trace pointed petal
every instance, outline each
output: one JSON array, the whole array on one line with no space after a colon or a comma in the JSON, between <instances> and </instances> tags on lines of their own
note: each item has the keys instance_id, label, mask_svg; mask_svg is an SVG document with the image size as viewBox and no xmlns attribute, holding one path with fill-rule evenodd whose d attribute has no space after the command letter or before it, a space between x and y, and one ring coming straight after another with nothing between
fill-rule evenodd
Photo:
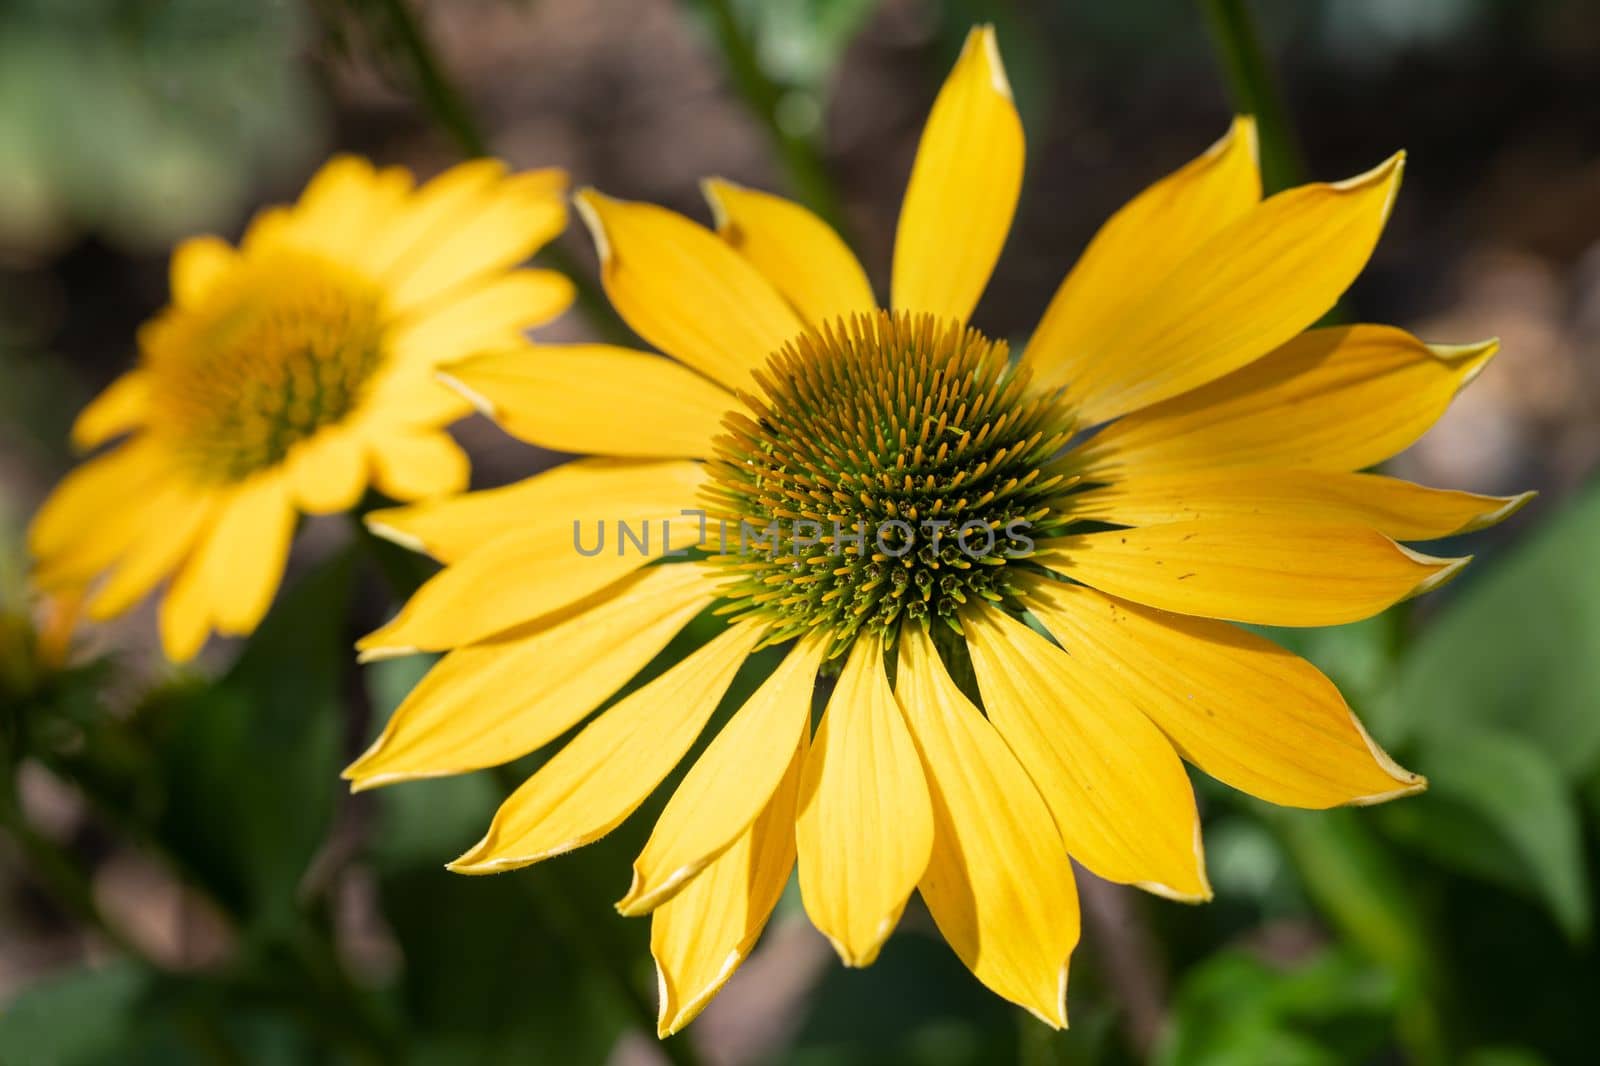
<instances>
[{"instance_id":1,"label":"pointed petal","mask_svg":"<svg viewBox=\"0 0 1600 1066\"><path fill-rule=\"evenodd\" d=\"M171 300L177 307L192 308L203 302L215 286L240 260L238 252L226 242L211 236L201 236L182 241L174 249L169 267Z\"/></svg>"},{"instance_id":2,"label":"pointed petal","mask_svg":"<svg viewBox=\"0 0 1600 1066\"><path fill-rule=\"evenodd\" d=\"M197 542L208 530L216 512L217 500L213 494L195 491L183 482L174 480L160 492L151 512L160 520L148 524L88 601L85 613L94 620L103 621L125 612L177 569Z\"/></svg>"},{"instance_id":3,"label":"pointed petal","mask_svg":"<svg viewBox=\"0 0 1600 1066\"><path fill-rule=\"evenodd\" d=\"M744 834L772 796L792 759L788 756L808 728L815 677L829 643L826 639L803 639L778 668L732 718L684 778L663 811L645 847L633 864L633 883L616 908L625 915L645 914L665 902Z\"/></svg>"},{"instance_id":4,"label":"pointed petal","mask_svg":"<svg viewBox=\"0 0 1600 1066\"><path fill-rule=\"evenodd\" d=\"M1035 561L1104 592L1164 610L1226 620L1285 626L1336 625L1368 618L1402 600L1427 592L1453 577L1468 560L1437 559L1407 549L1368 527L1307 520L1264 517L1251 520L1203 519L1065 537L1044 543Z\"/></svg>"},{"instance_id":5,"label":"pointed petal","mask_svg":"<svg viewBox=\"0 0 1600 1066\"><path fill-rule=\"evenodd\" d=\"M385 272L391 286L390 306L401 313L419 308L473 281L523 262L562 231L566 224L566 175L554 169L518 173L495 182L450 217L448 225L431 231L425 243L414 248Z\"/></svg>"},{"instance_id":6,"label":"pointed petal","mask_svg":"<svg viewBox=\"0 0 1600 1066\"><path fill-rule=\"evenodd\" d=\"M719 703L737 671L764 632L758 625L735 625L599 716L528 780L498 810L486 837L448 867L459 873L484 874L518 868L590 843L614 829L648 797L688 750Z\"/></svg>"},{"instance_id":7,"label":"pointed petal","mask_svg":"<svg viewBox=\"0 0 1600 1066\"><path fill-rule=\"evenodd\" d=\"M48 585L76 582L85 583L114 562L125 546L141 532L144 506L169 475L161 452L142 436L94 457L69 472L55 487L31 519L27 535L28 549L37 562L36 580Z\"/></svg>"},{"instance_id":8,"label":"pointed petal","mask_svg":"<svg viewBox=\"0 0 1600 1066\"><path fill-rule=\"evenodd\" d=\"M397 431L378 435L368 445L374 483L379 490L393 499L408 501L450 496L465 491L470 478L470 459L448 433L441 431Z\"/></svg>"},{"instance_id":9,"label":"pointed petal","mask_svg":"<svg viewBox=\"0 0 1600 1066\"><path fill-rule=\"evenodd\" d=\"M754 823L727 849L675 896L654 911L651 927L651 952L656 964L659 989L658 1035L664 1038L681 1030L702 1011L751 951L782 894L795 861L795 812L801 773L807 749L805 730L783 777Z\"/></svg>"},{"instance_id":10,"label":"pointed petal","mask_svg":"<svg viewBox=\"0 0 1600 1066\"><path fill-rule=\"evenodd\" d=\"M1026 772L994 728L952 681L929 637L914 625L901 630L896 695L921 755L931 795L935 827L932 856L919 888L940 930L969 969L988 987L1058 1029L1066 1026L1065 994L1069 959L1079 936L1077 895L1067 853L1048 808Z\"/></svg>"},{"instance_id":11,"label":"pointed petal","mask_svg":"<svg viewBox=\"0 0 1600 1066\"><path fill-rule=\"evenodd\" d=\"M147 422L149 415L149 377L146 371L136 370L124 373L109 385L79 413L71 428L71 442L78 451L86 451L139 427Z\"/></svg>"},{"instance_id":12,"label":"pointed petal","mask_svg":"<svg viewBox=\"0 0 1600 1066\"><path fill-rule=\"evenodd\" d=\"M268 609L281 582L297 518L282 477L275 470L240 484L221 508L215 525L196 550L211 604L211 614L219 634L244 636L252 631Z\"/></svg>"},{"instance_id":13,"label":"pointed petal","mask_svg":"<svg viewBox=\"0 0 1600 1066\"><path fill-rule=\"evenodd\" d=\"M796 832L803 904L815 927L830 939L847 967L869 966L896 925L909 896L928 866L934 827L930 802L917 751L893 698L883 666L881 638L871 635L857 638L818 729L804 768Z\"/></svg>"},{"instance_id":14,"label":"pointed petal","mask_svg":"<svg viewBox=\"0 0 1600 1066\"><path fill-rule=\"evenodd\" d=\"M731 389L753 387L752 370L764 364L768 356L802 331L801 322L780 295L749 262L708 230L674 212L649 204L614 200L588 188L576 194L575 203L592 234L600 259L603 285L615 309L642 338L664 352Z\"/></svg>"},{"instance_id":15,"label":"pointed petal","mask_svg":"<svg viewBox=\"0 0 1600 1066\"><path fill-rule=\"evenodd\" d=\"M1033 779L1052 813L1068 852L1088 869L1108 880L1133 884L1178 900L1193 901L1212 897L1205 874L1198 815L1190 783L1176 753L1162 733L1114 688L1103 685L1087 666L1002 611L986 608L963 619L967 642L989 719Z\"/></svg>"},{"instance_id":16,"label":"pointed petal","mask_svg":"<svg viewBox=\"0 0 1600 1066\"><path fill-rule=\"evenodd\" d=\"M892 308L959 320L968 319L986 286L1007 237L1020 192L1024 161L1024 138L992 27L982 25L971 30L957 63L939 93L922 134L899 219L895 244L892 284Z\"/></svg>"},{"instance_id":17,"label":"pointed petal","mask_svg":"<svg viewBox=\"0 0 1600 1066\"><path fill-rule=\"evenodd\" d=\"M359 502L367 487L369 470L365 444L358 436L340 427L330 427L296 446L289 455L286 467L286 476L296 504L308 514L333 514L351 509Z\"/></svg>"},{"instance_id":18,"label":"pointed petal","mask_svg":"<svg viewBox=\"0 0 1600 1066\"><path fill-rule=\"evenodd\" d=\"M599 545L605 552L615 552L616 524L622 520L636 526L678 516L683 508L694 508L705 475L700 464L675 460L652 462L580 459L508 486L415 505L371 512L366 523L377 534L446 562L454 562L510 532L547 526L570 531L577 522L585 551L600 534L596 524L603 523L609 538ZM680 541L674 534L673 551L695 544L694 536Z\"/></svg>"},{"instance_id":19,"label":"pointed petal","mask_svg":"<svg viewBox=\"0 0 1600 1066\"><path fill-rule=\"evenodd\" d=\"M1410 447L1444 412L1457 392L1478 374L1498 349L1498 341L1456 347L1428 346L1400 330L1381 326L1357 326L1307 331L1260 360L1206 386L1118 420L1085 444L1079 454L1081 467L1092 473L1162 474L1255 466L1350 471L1375 465Z\"/></svg>"},{"instance_id":20,"label":"pointed petal","mask_svg":"<svg viewBox=\"0 0 1600 1066\"><path fill-rule=\"evenodd\" d=\"M1096 335L1096 323L1118 317L1152 285L1165 277L1221 230L1245 216L1261 201L1255 122L1251 117L1236 117L1227 135L1196 159L1142 192L1106 222L1058 289L1030 341L1023 357L1041 388L1055 388L1072 381L1084 368L1087 361L1104 355L1084 342Z\"/></svg>"},{"instance_id":21,"label":"pointed petal","mask_svg":"<svg viewBox=\"0 0 1600 1066\"><path fill-rule=\"evenodd\" d=\"M762 273L811 327L859 312L871 312L877 307L867 275L850 249L826 222L802 206L778 196L746 188L721 179L707 179L702 188L713 212L717 233Z\"/></svg>"},{"instance_id":22,"label":"pointed petal","mask_svg":"<svg viewBox=\"0 0 1600 1066\"><path fill-rule=\"evenodd\" d=\"M1398 189L1403 157L1399 154L1369 173L1338 183L1301 186L1271 197L1238 221L1219 232L1115 318L1086 330L1071 343L1085 353L1064 385L1068 399L1079 406L1085 425L1105 421L1194 389L1250 363L1292 339L1330 309L1363 268L1377 243Z\"/></svg>"},{"instance_id":23,"label":"pointed petal","mask_svg":"<svg viewBox=\"0 0 1600 1066\"><path fill-rule=\"evenodd\" d=\"M158 631L164 655L173 663L181 664L191 661L202 647L211 630L212 620L211 600L204 576L204 561L196 551L185 560L171 580L161 601L158 612Z\"/></svg>"},{"instance_id":24,"label":"pointed petal","mask_svg":"<svg viewBox=\"0 0 1600 1066\"><path fill-rule=\"evenodd\" d=\"M1476 530L1505 519L1532 498L1532 492L1506 498L1434 489L1383 476L1324 471L1248 468L1129 478L1091 489L1071 497L1073 517L1125 525L1149 525L1198 519L1255 520L1263 516L1368 526L1396 540L1431 540Z\"/></svg>"},{"instance_id":25,"label":"pointed petal","mask_svg":"<svg viewBox=\"0 0 1600 1066\"><path fill-rule=\"evenodd\" d=\"M460 773L505 763L536 750L571 728L643 669L692 618L714 601L717 585L704 566L679 565L648 568L536 625L490 642L459 648L440 660L397 708L375 743L342 774L357 791L407 780Z\"/></svg>"},{"instance_id":26,"label":"pointed petal","mask_svg":"<svg viewBox=\"0 0 1600 1066\"><path fill-rule=\"evenodd\" d=\"M521 342L525 330L554 319L572 303L574 292L573 282L553 271L527 268L498 275L416 317L395 326L390 342L392 359L408 366L434 366Z\"/></svg>"},{"instance_id":27,"label":"pointed petal","mask_svg":"<svg viewBox=\"0 0 1600 1066\"><path fill-rule=\"evenodd\" d=\"M1028 607L1085 668L1100 675L1102 686L1119 692L1153 720L1190 761L1219 780L1274 804L1312 808L1372 803L1420 791L1427 782L1400 767L1369 738L1333 684L1311 664L1269 641L1226 623L1169 614L1110 597L1083 586L1038 580L1027 587Z\"/></svg>"},{"instance_id":28,"label":"pointed petal","mask_svg":"<svg viewBox=\"0 0 1600 1066\"><path fill-rule=\"evenodd\" d=\"M479 410L517 438L554 450L594 455L703 458L712 454L711 441L722 432L722 417L740 404L731 394L709 380L666 358L607 345L526 346L453 364L440 377L470 399Z\"/></svg>"}]
</instances>

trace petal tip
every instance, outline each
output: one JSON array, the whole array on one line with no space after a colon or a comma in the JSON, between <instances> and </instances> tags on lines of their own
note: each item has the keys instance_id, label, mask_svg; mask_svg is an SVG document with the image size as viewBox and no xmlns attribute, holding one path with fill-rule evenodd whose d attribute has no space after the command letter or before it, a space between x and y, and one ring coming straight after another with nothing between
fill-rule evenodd
<instances>
[{"instance_id":1,"label":"petal tip","mask_svg":"<svg viewBox=\"0 0 1600 1066\"><path fill-rule=\"evenodd\" d=\"M497 420L497 409L493 402L479 392L470 387L455 374L443 370L435 371L435 378L442 384L459 394L484 416L492 420Z\"/></svg>"},{"instance_id":2,"label":"petal tip","mask_svg":"<svg viewBox=\"0 0 1600 1066\"><path fill-rule=\"evenodd\" d=\"M574 206L589 232L595 245L598 258L602 267L609 263L612 255L612 248L600 210L600 205L612 202L611 198L600 193L592 187L586 186L575 193L573 198Z\"/></svg>"},{"instance_id":3,"label":"petal tip","mask_svg":"<svg viewBox=\"0 0 1600 1066\"><path fill-rule=\"evenodd\" d=\"M995 92L1009 101L1013 100L1013 94L1000 52L996 33L993 24L982 24L973 28L969 33L963 52L966 53L976 44L982 47L982 57L985 62L991 86Z\"/></svg>"}]
</instances>

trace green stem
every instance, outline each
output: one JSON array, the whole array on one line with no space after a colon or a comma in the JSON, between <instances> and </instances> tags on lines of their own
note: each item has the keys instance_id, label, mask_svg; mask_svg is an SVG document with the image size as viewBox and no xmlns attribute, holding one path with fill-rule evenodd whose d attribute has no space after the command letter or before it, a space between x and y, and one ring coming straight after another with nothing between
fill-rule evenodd
<instances>
[{"instance_id":1,"label":"green stem","mask_svg":"<svg viewBox=\"0 0 1600 1066\"><path fill-rule=\"evenodd\" d=\"M1233 105L1238 112L1255 115L1258 127L1263 181L1267 193L1272 193L1303 182L1305 169L1280 88L1267 60L1256 25L1245 0L1201 0Z\"/></svg>"},{"instance_id":2,"label":"green stem","mask_svg":"<svg viewBox=\"0 0 1600 1066\"><path fill-rule=\"evenodd\" d=\"M817 214L848 239L839 201L813 139L787 129L781 119L781 109L786 91L767 75L729 0L702 0L710 13L713 28L736 89L765 128L778 154L794 193Z\"/></svg>"},{"instance_id":3,"label":"green stem","mask_svg":"<svg viewBox=\"0 0 1600 1066\"><path fill-rule=\"evenodd\" d=\"M408 0L378 0L396 39L409 64L415 88L438 126L449 135L463 155L471 157L492 155L486 136L474 117L463 95L450 77ZM604 294L563 248L552 243L539 253L576 286L576 300L581 311L603 338L613 343L628 345L633 342L633 335L616 314Z\"/></svg>"}]
</instances>

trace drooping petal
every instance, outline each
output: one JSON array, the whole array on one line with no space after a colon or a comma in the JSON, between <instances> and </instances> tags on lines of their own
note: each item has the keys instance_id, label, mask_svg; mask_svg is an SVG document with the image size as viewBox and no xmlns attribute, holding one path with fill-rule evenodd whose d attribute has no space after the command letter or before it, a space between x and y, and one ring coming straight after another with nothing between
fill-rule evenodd
<instances>
[{"instance_id":1,"label":"drooping petal","mask_svg":"<svg viewBox=\"0 0 1600 1066\"><path fill-rule=\"evenodd\" d=\"M985 608L962 619L968 646L990 721L1027 771L1051 811L1068 852L1085 867L1107 880L1130 883L1172 898L1189 901L1211 898L1205 874L1198 815L1190 784L1176 752L1158 729L1114 687L1105 685L1090 667L998 609Z\"/></svg>"},{"instance_id":2,"label":"drooping petal","mask_svg":"<svg viewBox=\"0 0 1600 1066\"><path fill-rule=\"evenodd\" d=\"M1474 378L1498 349L1498 342L1452 347L1426 345L1397 328L1365 326L1310 330L1254 363L1208 385L1117 420L1085 444L1080 464L1089 473L1163 474L1255 466L1350 471L1378 464L1408 447L1440 417L1458 391Z\"/></svg>"},{"instance_id":3,"label":"drooping petal","mask_svg":"<svg viewBox=\"0 0 1600 1066\"><path fill-rule=\"evenodd\" d=\"M342 774L357 791L402 781L460 773L507 762L541 748L581 720L644 668L694 616L711 604L717 594L713 577L704 567L692 564L648 568L532 627L486 643L459 648L442 658L397 708L375 743Z\"/></svg>"},{"instance_id":4,"label":"drooping petal","mask_svg":"<svg viewBox=\"0 0 1600 1066\"><path fill-rule=\"evenodd\" d=\"M211 603L210 613L219 633L242 636L251 632L265 614L282 579L296 521L296 512L290 501L284 479L274 470L241 483L220 506L217 521L195 551Z\"/></svg>"},{"instance_id":5,"label":"drooping petal","mask_svg":"<svg viewBox=\"0 0 1600 1066\"><path fill-rule=\"evenodd\" d=\"M204 560L197 552L190 554L174 575L162 597L158 611L158 631L163 651L169 661L179 664L192 660L204 643L212 626L212 604L204 573Z\"/></svg>"},{"instance_id":6,"label":"drooping petal","mask_svg":"<svg viewBox=\"0 0 1600 1066\"><path fill-rule=\"evenodd\" d=\"M1120 316L1086 329L1071 345L1084 352L1063 387L1087 425L1105 421L1192 390L1250 363L1296 336L1330 309L1363 268L1375 246L1397 193L1403 156L1397 155L1371 172L1343 182L1302 186L1273 196L1218 233L1130 304Z\"/></svg>"},{"instance_id":7,"label":"drooping petal","mask_svg":"<svg viewBox=\"0 0 1600 1066\"><path fill-rule=\"evenodd\" d=\"M641 462L606 459L579 459L511 485L442 500L371 512L366 523L375 533L444 562L454 562L511 532L549 526L569 530L584 551L615 552L620 522L639 529L662 518L676 518L684 508L693 508L705 476L701 464L677 460ZM664 546L675 552L696 542L694 538L680 541L675 533L671 544Z\"/></svg>"},{"instance_id":8,"label":"drooping petal","mask_svg":"<svg viewBox=\"0 0 1600 1066\"><path fill-rule=\"evenodd\" d=\"M932 856L919 888L937 925L962 960L985 985L1058 1029L1064 1027L1068 963L1079 934L1077 896L1067 853L1048 808L1027 773L993 727L952 681L929 637L916 626L901 631L896 695L921 755L932 802L934 829Z\"/></svg>"},{"instance_id":9,"label":"drooping petal","mask_svg":"<svg viewBox=\"0 0 1600 1066\"><path fill-rule=\"evenodd\" d=\"M303 511L312 514L330 514L349 510L359 502L367 487L369 476L369 465L365 444L358 436L339 427L327 427L313 437L300 442L290 453L285 470L294 500Z\"/></svg>"},{"instance_id":10,"label":"drooping petal","mask_svg":"<svg viewBox=\"0 0 1600 1066\"><path fill-rule=\"evenodd\" d=\"M892 308L960 320L968 318L985 288L1009 232L1021 185L1024 162L1024 137L992 27L983 25L970 31L959 59L940 91L923 132L904 199L896 233L892 281Z\"/></svg>"},{"instance_id":11,"label":"drooping petal","mask_svg":"<svg viewBox=\"0 0 1600 1066\"><path fill-rule=\"evenodd\" d=\"M87 604L86 613L90 618L102 621L119 615L135 604L177 569L209 527L217 508L217 497L211 493L197 491L175 478L161 491L152 508L154 518L130 545Z\"/></svg>"},{"instance_id":12,"label":"drooping petal","mask_svg":"<svg viewBox=\"0 0 1600 1066\"><path fill-rule=\"evenodd\" d=\"M1082 586L1040 580L1027 586L1028 607L1085 669L1097 673L1101 686L1116 690L1153 720L1191 762L1218 779L1264 800L1282 805L1312 808L1373 803L1422 790L1427 782L1395 764L1366 734L1333 684L1312 665L1271 642L1227 623L1164 613L1111 597Z\"/></svg>"},{"instance_id":13,"label":"drooping petal","mask_svg":"<svg viewBox=\"0 0 1600 1066\"><path fill-rule=\"evenodd\" d=\"M111 383L78 414L71 429L71 442L77 450L86 451L139 427L148 421L149 392L150 384L148 373L140 369L124 373Z\"/></svg>"},{"instance_id":14,"label":"drooping petal","mask_svg":"<svg viewBox=\"0 0 1600 1066\"><path fill-rule=\"evenodd\" d=\"M515 174L490 185L479 198L452 215L448 225L432 231L424 244L411 250L384 273L391 286L390 303L396 311L409 311L471 282L522 262L562 231L566 223L566 174L557 170L540 170Z\"/></svg>"},{"instance_id":15,"label":"drooping petal","mask_svg":"<svg viewBox=\"0 0 1600 1066\"><path fill-rule=\"evenodd\" d=\"M808 746L804 730L783 777L759 816L737 840L672 898L654 911L651 928L651 952L656 964L659 989L658 1036L665 1037L681 1030L701 1012L751 951L782 894L795 861L795 811L801 773Z\"/></svg>"},{"instance_id":16,"label":"drooping petal","mask_svg":"<svg viewBox=\"0 0 1600 1066\"><path fill-rule=\"evenodd\" d=\"M1472 531L1502 521L1532 498L1533 493L1500 497L1429 488L1385 476L1312 470L1246 468L1131 477L1073 495L1071 506L1075 518L1127 525L1147 525L1199 519L1257 520L1263 516L1369 526L1396 540L1430 540Z\"/></svg>"},{"instance_id":17,"label":"drooping petal","mask_svg":"<svg viewBox=\"0 0 1600 1066\"><path fill-rule=\"evenodd\" d=\"M373 467L373 480L378 489L392 498L404 501L421 500L453 495L466 490L470 476L470 458L448 433L441 431L414 431L383 434L369 442L369 457Z\"/></svg>"},{"instance_id":18,"label":"drooping petal","mask_svg":"<svg viewBox=\"0 0 1600 1066\"><path fill-rule=\"evenodd\" d=\"M663 904L743 835L770 800L792 759L790 755L803 732L808 733L815 677L829 642L814 638L801 641L754 695L736 713L687 774L664 809L646 845L633 864L633 884L616 908L625 915L644 914Z\"/></svg>"},{"instance_id":19,"label":"drooping petal","mask_svg":"<svg viewBox=\"0 0 1600 1066\"><path fill-rule=\"evenodd\" d=\"M509 433L531 443L558 451L595 455L703 458L712 454L711 441L722 432L722 417L740 402L722 388L681 365L658 356L606 345L532 346L481 356L451 366L440 376Z\"/></svg>"},{"instance_id":20,"label":"drooping petal","mask_svg":"<svg viewBox=\"0 0 1600 1066\"><path fill-rule=\"evenodd\" d=\"M812 327L853 313L874 311L877 307L867 275L850 249L826 222L802 206L779 196L746 188L719 178L703 181L703 191L713 211L717 233L760 271Z\"/></svg>"},{"instance_id":21,"label":"drooping petal","mask_svg":"<svg viewBox=\"0 0 1600 1066\"><path fill-rule=\"evenodd\" d=\"M1283 626L1336 625L1368 618L1404 599L1427 592L1451 578L1468 560L1436 559L1407 549L1369 527L1265 516L1251 520L1205 519L1070 536L1047 542L1035 560L1099 590L1164 610L1234 621Z\"/></svg>"},{"instance_id":22,"label":"drooping petal","mask_svg":"<svg viewBox=\"0 0 1600 1066\"><path fill-rule=\"evenodd\" d=\"M603 285L614 307L627 323L651 345L730 388L754 388L751 371L763 365L768 356L802 331L800 319L754 266L712 232L674 212L651 204L615 200L588 189L578 192L574 202L591 231L600 259Z\"/></svg>"},{"instance_id":23,"label":"drooping petal","mask_svg":"<svg viewBox=\"0 0 1600 1066\"><path fill-rule=\"evenodd\" d=\"M735 625L596 718L501 805L484 839L448 866L458 873L482 874L518 868L590 843L617 827L671 771L698 736L743 662L764 633L758 625Z\"/></svg>"},{"instance_id":24,"label":"drooping petal","mask_svg":"<svg viewBox=\"0 0 1600 1066\"><path fill-rule=\"evenodd\" d=\"M28 530L28 548L35 561L34 583L43 590L86 584L116 562L149 525L149 505L171 474L161 450L141 436L79 465L64 477L34 515Z\"/></svg>"},{"instance_id":25,"label":"drooping petal","mask_svg":"<svg viewBox=\"0 0 1600 1066\"><path fill-rule=\"evenodd\" d=\"M224 241L216 237L201 236L182 241L174 248L169 267L171 300L174 305L183 308L192 308L203 302L213 288L240 260L238 252Z\"/></svg>"},{"instance_id":26,"label":"drooping petal","mask_svg":"<svg viewBox=\"0 0 1600 1066\"><path fill-rule=\"evenodd\" d=\"M429 366L508 346L521 340L523 331L553 319L572 304L574 284L558 272L540 269L522 269L498 275L472 289L396 327L390 341L392 359L408 366Z\"/></svg>"},{"instance_id":27,"label":"drooping petal","mask_svg":"<svg viewBox=\"0 0 1600 1066\"><path fill-rule=\"evenodd\" d=\"M802 899L813 924L830 940L847 967L869 966L893 930L910 895L927 868L934 834L931 804L917 751L888 686L881 638L871 635L857 638L822 719L804 767L796 829Z\"/></svg>"},{"instance_id":28,"label":"drooping petal","mask_svg":"<svg viewBox=\"0 0 1600 1066\"><path fill-rule=\"evenodd\" d=\"M1087 343L1096 336L1096 323L1116 317L1222 229L1242 218L1261 201L1261 185L1257 162L1257 137L1253 117L1237 117L1226 135L1198 158L1141 192L1103 225L1057 291L1028 344L1024 357L1040 387L1056 388L1076 377L1088 360L1105 356Z\"/></svg>"}]
</instances>

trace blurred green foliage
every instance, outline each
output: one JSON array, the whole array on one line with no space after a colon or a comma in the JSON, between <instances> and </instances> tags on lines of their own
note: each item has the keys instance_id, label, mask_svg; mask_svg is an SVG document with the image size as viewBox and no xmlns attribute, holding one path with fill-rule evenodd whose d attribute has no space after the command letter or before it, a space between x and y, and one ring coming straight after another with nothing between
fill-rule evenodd
<instances>
[{"instance_id":1,"label":"blurred green foliage","mask_svg":"<svg viewBox=\"0 0 1600 1066\"><path fill-rule=\"evenodd\" d=\"M253 190L274 178L298 170L317 139L311 135L315 113L304 77L290 60L299 19L298 6L283 0L241 4L231 0L10 0L0 8L0 245L49 245L65 230L85 227L137 245L160 246L187 232L231 224Z\"/></svg>"}]
</instances>

